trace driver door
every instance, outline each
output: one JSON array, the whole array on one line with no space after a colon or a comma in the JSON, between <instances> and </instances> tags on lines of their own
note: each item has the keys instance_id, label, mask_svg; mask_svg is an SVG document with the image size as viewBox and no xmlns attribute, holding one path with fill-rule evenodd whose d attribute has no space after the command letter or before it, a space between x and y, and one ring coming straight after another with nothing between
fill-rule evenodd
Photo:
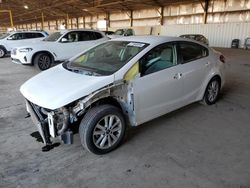
<instances>
[{"instance_id":1,"label":"driver door","mask_svg":"<svg viewBox=\"0 0 250 188\"><path fill-rule=\"evenodd\" d=\"M175 43L166 43L156 47L150 51L139 61L140 67L140 77L135 78L133 82L134 105L134 109L136 116L136 121L137 125L145 122L167 113L176 109L182 106L183 104L182 98L183 94L183 83L181 69L180 65L177 64L176 45Z\"/></svg>"}]
</instances>

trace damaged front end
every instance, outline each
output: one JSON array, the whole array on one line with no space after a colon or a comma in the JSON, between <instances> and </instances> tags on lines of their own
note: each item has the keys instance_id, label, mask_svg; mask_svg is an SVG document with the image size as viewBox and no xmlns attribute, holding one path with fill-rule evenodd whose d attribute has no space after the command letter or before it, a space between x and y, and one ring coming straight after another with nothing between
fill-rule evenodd
<instances>
[{"instance_id":1,"label":"damaged front end","mask_svg":"<svg viewBox=\"0 0 250 188\"><path fill-rule=\"evenodd\" d=\"M55 110L50 110L39 106L27 100L26 101L27 111L30 113L31 117L39 132L45 145L47 146L52 145L51 138L59 137L65 144L73 144L73 139L72 124L81 120L90 108L95 105L99 105L100 103L111 102L115 101L117 105L121 108L128 124L134 126L136 125L135 121L133 96L130 85L125 82L121 80L121 81L107 86L100 89L83 98L76 101L70 104Z\"/></svg>"},{"instance_id":2,"label":"damaged front end","mask_svg":"<svg viewBox=\"0 0 250 188\"><path fill-rule=\"evenodd\" d=\"M40 107L34 104L27 100L26 99L26 103L27 111L30 113L31 117L39 132L45 145L51 145L52 143L50 137L54 138L58 136L60 136L61 140L66 144L72 144L73 142L73 135L72 131L69 130L70 118L70 114L69 109L63 107L57 110L53 111Z\"/></svg>"}]
</instances>

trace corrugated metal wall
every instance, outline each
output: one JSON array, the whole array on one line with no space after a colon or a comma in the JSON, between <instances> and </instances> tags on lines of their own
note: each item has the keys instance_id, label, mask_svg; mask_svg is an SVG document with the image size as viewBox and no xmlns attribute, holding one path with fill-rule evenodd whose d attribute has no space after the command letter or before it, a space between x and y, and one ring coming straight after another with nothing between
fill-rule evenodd
<instances>
[{"instance_id":1,"label":"corrugated metal wall","mask_svg":"<svg viewBox=\"0 0 250 188\"><path fill-rule=\"evenodd\" d=\"M240 39L241 43L241 46L243 46L245 38L250 37L250 22L245 22L247 23L233 23L211 24L207 24L185 25L171 25L163 26L162 25L160 34L163 35L174 36L178 36L184 34L201 34L205 36L209 39L210 45L210 46L219 47L230 47L232 39L236 39L234 38Z\"/></svg>"}]
</instances>

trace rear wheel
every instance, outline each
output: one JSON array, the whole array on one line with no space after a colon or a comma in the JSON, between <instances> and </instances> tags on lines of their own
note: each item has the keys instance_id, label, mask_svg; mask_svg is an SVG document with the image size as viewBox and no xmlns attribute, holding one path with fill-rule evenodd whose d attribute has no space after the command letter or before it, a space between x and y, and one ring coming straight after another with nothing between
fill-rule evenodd
<instances>
[{"instance_id":1,"label":"rear wheel","mask_svg":"<svg viewBox=\"0 0 250 188\"><path fill-rule=\"evenodd\" d=\"M36 68L43 71L44 70L46 70L50 68L53 61L53 58L47 53L40 53L36 55L34 59L34 64Z\"/></svg>"},{"instance_id":2,"label":"rear wheel","mask_svg":"<svg viewBox=\"0 0 250 188\"><path fill-rule=\"evenodd\" d=\"M6 51L5 48L1 47L0 48L0 58L2 58L6 55Z\"/></svg>"},{"instance_id":3,"label":"rear wheel","mask_svg":"<svg viewBox=\"0 0 250 188\"><path fill-rule=\"evenodd\" d=\"M102 106L97 106L89 110L83 119L80 125L79 132L82 144L84 148L93 153L99 155L107 153L113 150L119 146L122 141L124 137L125 131L125 122L123 116L121 112L117 107L110 105L100 105Z\"/></svg>"},{"instance_id":4,"label":"rear wheel","mask_svg":"<svg viewBox=\"0 0 250 188\"><path fill-rule=\"evenodd\" d=\"M218 78L216 77L214 78L209 82L204 95L203 102L204 103L208 105L210 105L214 104L217 100L219 95L220 89L220 82Z\"/></svg>"}]
</instances>

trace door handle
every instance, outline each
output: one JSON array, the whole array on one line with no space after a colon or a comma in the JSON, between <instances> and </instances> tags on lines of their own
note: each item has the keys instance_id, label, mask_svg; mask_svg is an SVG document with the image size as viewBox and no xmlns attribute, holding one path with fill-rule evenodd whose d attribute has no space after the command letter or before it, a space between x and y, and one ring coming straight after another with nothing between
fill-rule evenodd
<instances>
[{"instance_id":1,"label":"door handle","mask_svg":"<svg viewBox=\"0 0 250 188\"><path fill-rule=\"evenodd\" d=\"M210 64L210 62L206 62L206 64L204 65L209 66Z\"/></svg>"},{"instance_id":2,"label":"door handle","mask_svg":"<svg viewBox=\"0 0 250 188\"><path fill-rule=\"evenodd\" d=\"M180 79L182 77L182 73L176 73L173 78L176 79Z\"/></svg>"}]
</instances>

